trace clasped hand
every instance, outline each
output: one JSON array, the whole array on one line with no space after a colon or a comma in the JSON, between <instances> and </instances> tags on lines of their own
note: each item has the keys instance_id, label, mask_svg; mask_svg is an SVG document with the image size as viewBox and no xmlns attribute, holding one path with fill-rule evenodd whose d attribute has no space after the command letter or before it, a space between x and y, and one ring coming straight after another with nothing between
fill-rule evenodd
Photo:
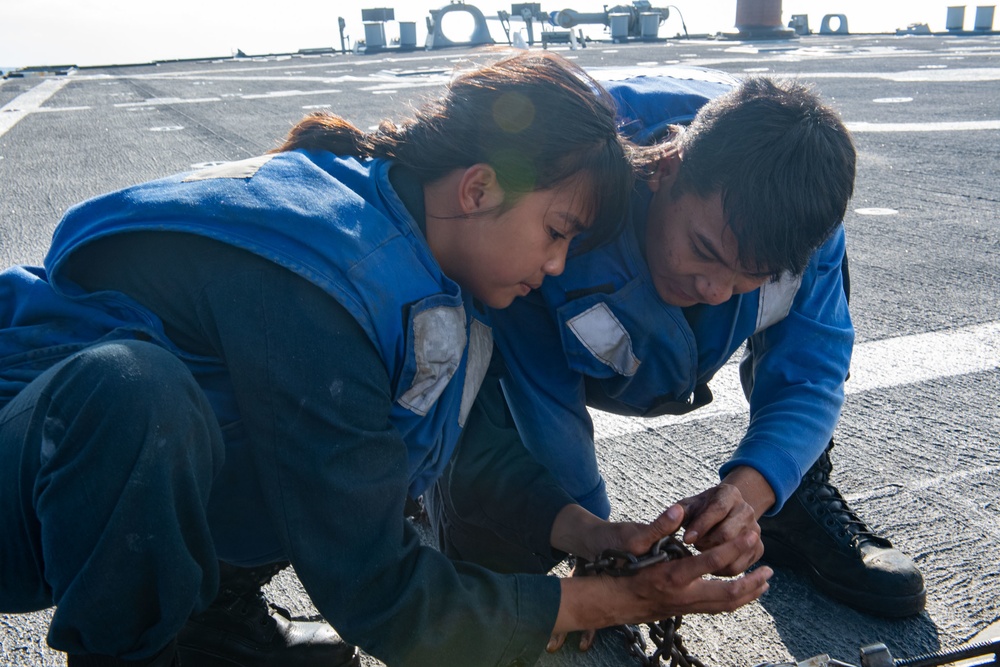
<instances>
[{"instance_id":1,"label":"clasped hand","mask_svg":"<svg viewBox=\"0 0 1000 667\"><path fill-rule=\"evenodd\" d=\"M592 643L595 629L614 625L650 622L688 613L716 613L732 611L756 599L767 590L771 571L767 566L737 577L762 556L763 548L754 511L743 501L739 490L729 484L721 484L702 493L678 502L648 524L632 522L604 522L579 508L561 513L557 520L568 519L564 529L573 533L575 548L567 549L556 543L557 533L554 528L553 545L594 561L604 549L614 548L638 555L646 554L657 541L684 528L684 541L695 546L699 552L691 557L668 561L638 570L635 576L617 578L604 575L564 579L562 604L547 650L555 651L564 643L567 631L583 630L579 650L587 650ZM738 578L725 579L711 578L707 575Z\"/></svg>"}]
</instances>

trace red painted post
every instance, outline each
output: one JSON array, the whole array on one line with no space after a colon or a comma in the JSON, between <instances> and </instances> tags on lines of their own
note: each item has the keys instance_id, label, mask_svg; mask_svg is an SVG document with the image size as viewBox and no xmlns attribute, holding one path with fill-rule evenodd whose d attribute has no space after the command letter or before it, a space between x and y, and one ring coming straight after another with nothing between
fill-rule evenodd
<instances>
[{"instance_id":1,"label":"red painted post","mask_svg":"<svg viewBox=\"0 0 1000 667\"><path fill-rule=\"evenodd\" d=\"M782 25L781 11L781 0L737 0L736 17L735 25L738 32L730 36L739 39L787 39L795 36L795 31Z\"/></svg>"}]
</instances>

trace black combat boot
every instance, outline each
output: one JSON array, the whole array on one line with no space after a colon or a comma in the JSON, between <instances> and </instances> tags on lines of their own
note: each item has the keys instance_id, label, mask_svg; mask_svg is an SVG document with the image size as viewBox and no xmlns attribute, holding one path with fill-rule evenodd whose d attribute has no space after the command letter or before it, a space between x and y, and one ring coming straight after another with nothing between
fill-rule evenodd
<instances>
[{"instance_id":1,"label":"black combat boot","mask_svg":"<svg viewBox=\"0 0 1000 667\"><path fill-rule=\"evenodd\" d=\"M833 442L804 476L799 487L777 515L760 519L761 535L765 550L763 560L775 565L786 566L807 573L817 588L831 597L858 610L881 616L901 617L919 614L924 609L926 593L922 576L910 558L894 548L888 540L877 535L860 519L829 480L832 465L829 456Z\"/></svg>"},{"instance_id":2,"label":"black combat boot","mask_svg":"<svg viewBox=\"0 0 1000 667\"><path fill-rule=\"evenodd\" d=\"M178 636L178 646L182 667L360 667L360 660L355 647L343 641L326 622L291 621L287 611L273 606L274 614L265 600L261 588L289 563L283 563L247 569L220 563L220 592L207 610L190 618Z\"/></svg>"}]
</instances>

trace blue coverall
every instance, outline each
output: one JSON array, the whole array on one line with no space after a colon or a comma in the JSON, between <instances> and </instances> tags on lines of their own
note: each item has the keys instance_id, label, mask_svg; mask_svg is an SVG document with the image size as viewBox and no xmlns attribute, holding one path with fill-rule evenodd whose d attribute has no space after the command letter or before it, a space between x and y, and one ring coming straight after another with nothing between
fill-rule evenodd
<instances>
[{"instance_id":1,"label":"blue coverall","mask_svg":"<svg viewBox=\"0 0 1000 667\"><path fill-rule=\"evenodd\" d=\"M218 559L244 566L289 559L316 606L345 639L390 664L426 665L530 663L544 648L559 607L559 581L549 576L496 574L425 548L402 513L406 497L421 491L454 455L490 463L466 467L480 493L506 499L495 511L509 518L509 537L527 550L547 553L552 520L571 499L523 449L503 404L486 315L437 267L420 230L424 204L419 184L384 161L342 159L328 154L293 151L156 181L97 198L72 209L58 228L44 271L20 267L0 274L0 552L0 611L21 612L56 605L48 642L61 651L143 658L162 648L192 614L215 597Z\"/></svg>"},{"instance_id":2,"label":"blue coverall","mask_svg":"<svg viewBox=\"0 0 1000 667\"><path fill-rule=\"evenodd\" d=\"M513 307L494 313L495 338L510 368L504 389L526 446L582 505L605 518L611 509L597 464L592 423L587 406L625 415L648 416L692 410L711 400L706 385L729 358L748 342L753 352L744 359L741 375L751 408L748 431L719 473L723 476L735 466L750 466L762 474L775 492L776 502L769 513L777 512L830 441L841 410L854 336L843 283L845 240L842 226L814 253L801 278L786 275L751 292L732 296L726 303L682 308L665 304L657 294L646 265L644 243L650 191L641 183L633 194L628 228L611 244L569 258L564 274L546 279L540 290L516 301ZM689 121L704 102L730 88L733 80L723 73L695 68L665 68L657 73L639 74L620 71L594 72L619 102L621 125L642 142L662 135L669 124Z\"/></svg>"}]
</instances>

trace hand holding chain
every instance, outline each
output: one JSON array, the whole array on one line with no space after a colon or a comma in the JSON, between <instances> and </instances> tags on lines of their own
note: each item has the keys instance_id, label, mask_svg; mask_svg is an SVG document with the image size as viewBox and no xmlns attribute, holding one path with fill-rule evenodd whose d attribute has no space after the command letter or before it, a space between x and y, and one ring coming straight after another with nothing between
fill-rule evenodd
<instances>
[{"instance_id":1,"label":"hand holding chain","mask_svg":"<svg viewBox=\"0 0 1000 667\"><path fill-rule=\"evenodd\" d=\"M642 634L628 624L624 626L629 652L645 667L656 667L669 656L669 667L704 667L703 663L689 653L678 633L683 617L678 615L669 619L647 624L650 639L655 646L653 652L647 655L647 642ZM575 576L606 574L613 577L632 576L642 569L661 562L691 556L689 549L675 536L667 536L658 541L647 554L639 556L617 549L608 549L601 553L597 560L591 562L577 557Z\"/></svg>"}]
</instances>

